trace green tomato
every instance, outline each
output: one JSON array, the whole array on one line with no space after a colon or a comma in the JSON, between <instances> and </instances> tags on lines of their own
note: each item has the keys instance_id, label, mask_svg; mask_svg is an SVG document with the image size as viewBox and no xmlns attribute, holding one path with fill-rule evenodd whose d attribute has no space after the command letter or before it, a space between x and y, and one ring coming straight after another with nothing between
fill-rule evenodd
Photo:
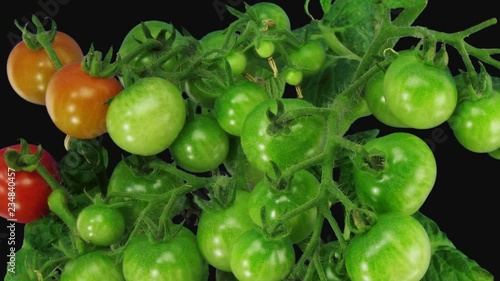
<instances>
[{"instance_id":1,"label":"green tomato","mask_svg":"<svg viewBox=\"0 0 500 281\"><path fill-rule=\"evenodd\" d=\"M240 138L243 151L247 157L248 161L258 169L266 173L274 174L274 172L271 160L282 170L287 167L308 159L317 155L322 152L325 141L325 137L324 132L325 122L323 118L318 116L307 116L295 118L286 125L284 130L277 132L273 135L268 134L267 129L271 123L268 118L266 112L269 108L275 115L277 111L277 99L270 99L259 104L248 114L243 126ZM283 98L278 100L283 103L285 112L289 110L304 108L313 106L312 104L304 100L293 98Z\"/></svg>"},{"instance_id":2,"label":"green tomato","mask_svg":"<svg viewBox=\"0 0 500 281\"><path fill-rule=\"evenodd\" d=\"M238 35L234 34L227 46L224 46L224 41L226 38L226 30L216 30L208 33L201 38L200 42L203 48L208 51L213 50L223 49L228 47L235 43L234 41ZM237 50L230 50L226 52L225 58L231 67L231 71L234 76L237 76L242 74L246 67L247 59L245 54Z\"/></svg>"},{"instance_id":3,"label":"green tomato","mask_svg":"<svg viewBox=\"0 0 500 281\"><path fill-rule=\"evenodd\" d=\"M119 281L125 281L120 268L114 258L113 258L104 251L100 250L92 251L72 259L64 265L60 278L61 281L81 281L96 280Z\"/></svg>"},{"instance_id":4,"label":"green tomato","mask_svg":"<svg viewBox=\"0 0 500 281\"><path fill-rule=\"evenodd\" d=\"M500 146L499 148L488 153L490 157L494 158L495 159L500 160Z\"/></svg>"},{"instance_id":5,"label":"green tomato","mask_svg":"<svg viewBox=\"0 0 500 281\"><path fill-rule=\"evenodd\" d=\"M320 71L325 63L326 59L326 54L325 50L323 46L319 41L314 40L310 40L306 42L306 43L290 53L290 58L291 66L296 69L300 70L306 76L310 76Z\"/></svg>"},{"instance_id":6,"label":"green tomato","mask_svg":"<svg viewBox=\"0 0 500 281\"><path fill-rule=\"evenodd\" d=\"M171 237L165 240L157 242L151 241L145 236L140 236L133 239L125 249L123 255L122 269L126 281L169 281L173 280L180 281L200 281L205 275L208 268L198 248L195 235L187 227L181 227L180 230Z\"/></svg>"},{"instance_id":7,"label":"green tomato","mask_svg":"<svg viewBox=\"0 0 500 281\"><path fill-rule=\"evenodd\" d=\"M228 133L235 136L240 136L244 122L248 114L255 106L264 101L269 99L269 96L266 90L258 84L247 80L243 80L238 82L237 82L228 88L215 102L214 111L217 121L222 128Z\"/></svg>"},{"instance_id":8,"label":"green tomato","mask_svg":"<svg viewBox=\"0 0 500 281\"><path fill-rule=\"evenodd\" d=\"M353 178L356 193L360 202L371 207L379 214L389 212L400 212L410 215L420 209L433 188L437 177L437 164L433 153L427 143L415 135L404 132L397 132L370 140L363 147L369 152L374 152L383 157L383 166L381 170L374 170L364 163L359 155L356 159L358 165L354 165Z\"/></svg>"},{"instance_id":9,"label":"green tomato","mask_svg":"<svg viewBox=\"0 0 500 281\"><path fill-rule=\"evenodd\" d=\"M345 264L350 280L355 281L377 280L392 281L417 281L421 280L427 271L430 264L431 254L431 244L427 233L421 224L414 218L408 215L400 213L386 213L378 216L376 223L366 232L356 234L349 242L345 256Z\"/></svg>"},{"instance_id":10,"label":"green tomato","mask_svg":"<svg viewBox=\"0 0 500 281\"><path fill-rule=\"evenodd\" d=\"M452 114L457 104L457 87L454 79L448 67L439 67L432 65L427 65L411 52L406 52L394 59L386 71L383 86L384 95L387 106L397 119L410 128L419 129L426 129L433 128L445 122Z\"/></svg>"},{"instance_id":11,"label":"green tomato","mask_svg":"<svg viewBox=\"0 0 500 281\"><path fill-rule=\"evenodd\" d=\"M265 178L265 173L251 165L242 150L240 137L234 136L230 136L230 144L228 156L224 162L224 167L229 174L233 176L237 175L245 178L248 189L252 189L261 179Z\"/></svg>"},{"instance_id":12,"label":"green tomato","mask_svg":"<svg viewBox=\"0 0 500 281\"><path fill-rule=\"evenodd\" d=\"M368 81L365 87L365 99L368 107L374 117L379 121L385 125L397 128L407 128L408 126L402 123L387 106L386 101L384 94L383 88L384 82L385 72L379 71Z\"/></svg>"},{"instance_id":13,"label":"green tomato","mask_svg":"<svg viewBox=\"0 0 500 281\"><path fill-rule=\"evenodd\" d=\"M232 248L237 238L243 233L253 228L253 224L248 213L248 204L251 192L240 189L236 190L235 199L232 204L222 209L212 210L203 210L198 221L197 230L196 234L199 248L204 258L216 269L228 272L231 272L230 261Z\"/></svg>"},{"instance_id":14,"label":"green tomato","mask_svg":"<svg viewBox=\"0 0 500 281\"><path fill-rule=\"evenodd\" d=\"M163 194L181 186L184 184L184 180L165 171L158 168L151 168L152 164L162 166L170 165L156 156L144 157L134 155L130 155L118 162L114 168L109 178L107 195L112 203L121 202L130 202L131 204L119 208L125 218L127 227L132 227L136 221L143 209L147 206L148 202L134 198L134 196L147 195ZM185 206L188 197L181 197L173 211L176 215L181 212ZM160 215L167 202L164 204L158 204L152 212L153 215ZM117 194L123 194L128 197L111 197Z\"/></svg>"},{"instance_id":15,"label":"green tomato","mask_svg":"<svg viewBox=\"0 0 500 281\"><path fill-rule=\"evenodd\" d=\"M289 67L285 70L284 75L284 79L286 83L293 86L297 86L298 85L302 82L304 75L303 71L300 70L293 67Z\"/></svg>"},{"instance_id":16,"label":"green tomato","mask_svg":"<svg viewBox=\"0 0 500 281\"><path fill-rule=\"evenodd\" d=\"M93 204L87 206L80 211L77 217L77 231L82 239L87 242L97 246L109 246L118 242L123 238L125 231L125 218L119 210L103 204Z\"/></svg>"},{"instance_id":17,"label":"green tomato","mask_svg":"<svg viewBox=\"0 0 500 281\"><path fill-rule=\"evenodd\" d=\"M181 40L182 34L169 23L157 20L149 20L140 23L133 27L125 36L118 51L118 55L122 58L124 58L128 55L147 39L143 28L143 24L148 28L153 38L160 39L159 36L160 31L167 30L164 40L170 37L173 30L176 34L176 38L174 41L172 46L176 46ZM140 55L134 57L129 63L130 66L140 68L147 67L153 63L167 50L151 49L139 54ZM162 70L169 71L173 70L178 61L175 56L174 57L164 62L162 66Z\"/></svg>"},{"instance_id":18,"label":"green tomato","mask_svg":"<svg viewBox=\"0 0 500 281\"><path fill-rule=\"evenodd\" d=\"M269 40L261 40L255 47L255 51L260 58L267 58L271 57L274 54L275 50L275 43Z\"/></svg>"},{"instance_id":19,"label":"green tomato","mask_svg":"<svg viewBox=\"0 0 500 281\"><path fill-rule=\"evenodd\" d=\"M165 79L156 77L143 78L124 90L114 98L110 102L106 118L108 133L113 142L123 150L132 154L147 156L155 155L167 149L174 141L182 129L184 125L186 117L186 107L184 99L180 90L175 84Z\"/></svg>"},{"instance_id":20,"label":"green tomato","mask_svg":"<svg viewBox=\"0 0 500 281\"><path fill-rule=\"evenodd\" d=\"M265 218L268 225L275 223L281 219L283 215L315 199L319 192L319 182L314 175L305 170L300 170L294 174L287 186L284 190L278 190L266 179L261 180L252 190L249 205L249 213L251 218L257 225L262 227L263 223L261 215L262 208L265 208ZM318 212L317 208L313 207L293 217L287 221L285 223L291 242L296 244L304 240L311 234L315 224Z\"/></svg>"},{"instance_id":21,"label":"green tomato","mask_svg":"<svg viewBox=\"0 0 500 281\"><path fill-rule=\"evenodd\" d=\"M254 19L260 28L263 28L264 30L271 29L282 29L290 31L291 29L291 25L290 20L286 12L282 7L275 3L269 2L259 2L251 6L252 13L255 17ZM270 20L274 23L274 27L270 27L262 21L268 21Z\"/></svg>"},{"instance_id":22,"label":"green tomato","mask_svg":"<svg viewBox=\"0 0 500 281\"><path fill-rule=\"evenodd\" d=\"M186 123L183 129L169 149L174 160L179 166L188 171L198 173L211 171L215 169L225 161L229 151L229 135L221 128L216 119L211 116L205 115L198 115Z\"/></svg>"},{"instance_id":23,"label":"green tomato","mask_svg":"<svg viewBox=\"0 0 500 281\"><path fill-rule=\"evenodd\" d=\"M289 239L285 237L277 238L266 238L262 233L255 229L252 229L240 235L233 246L230 263L232 272L239 281L279 281L284 280L291 271L295 263L295 254L293 245Z\"/></svg>"},{"instance_id":24,"label":"green tomato","mask_svg":"<svg viewBox=\"0 0 500 281\"><path fill-rule=\"evenodd\" d=\"M464 99L459 102L454 112L448 121L448 123L459 143L468 150L477 153L488 153L500 148L500 91L494 90L475 99Z\"/></svg>"}]
</instances>

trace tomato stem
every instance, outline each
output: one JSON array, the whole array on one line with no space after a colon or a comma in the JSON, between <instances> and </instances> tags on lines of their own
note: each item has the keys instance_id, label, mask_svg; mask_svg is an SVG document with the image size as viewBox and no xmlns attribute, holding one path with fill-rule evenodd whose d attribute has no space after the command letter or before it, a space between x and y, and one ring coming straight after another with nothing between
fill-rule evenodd
<instances>
[{"instance_id":1,"label":"tomato stem","mask_svg":"<svg viewBox=\"0 0 500 281\"><path fill-rule=\"evenodd\" d=\"M86 252L84 241L80 238L77 228L76 218L73 215L68 208L67 203L68 198L65 191L61 189L56 189L51 192L48 198L48 203L49 209L57 215L68 227L73 234L71 238L76 249L79 254Z\"/></svg>"},{"instance_id":2,"label":"tomato stem","mask_svg":"<svg viewBox=\"0 0 500 281\"><path fill-rule=\"evenodd\" d=\"M49 35L44 29L42 24L38 18L38 17L34 16L33 15L32 20L34 24L37 28L37 32L36 37L37 40L47 53L47 54L54 65L56 69L61 69L63 65L53 47L52 46L53 38L49 37ZM53 21L52 28L52 32L56 32L56 26L54 22Z\"/></svg>"}]
</instances>

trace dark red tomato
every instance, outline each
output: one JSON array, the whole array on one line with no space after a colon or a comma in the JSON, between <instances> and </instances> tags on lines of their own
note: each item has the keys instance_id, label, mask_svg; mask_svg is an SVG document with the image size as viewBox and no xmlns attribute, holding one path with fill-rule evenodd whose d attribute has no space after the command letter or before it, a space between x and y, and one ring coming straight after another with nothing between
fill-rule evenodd
<instances>
[{"instance_id":1,"label":"dark red tomato","mask_svg":"<svg viewBox=\"0 0 500 281\"><path fill-rule=\"evenodd\" d=\"M116 77L103 78L93 77L83 71L80 62L76 62L66 65L55 73L47 86L46 97L46 106L50 117L56 126L65 134L78 139L90 139L101 135L107 131L106 120L106 114L109 106L106 102L123 90L123 86Z\"/></svg>"},{"instance_id":2,"label":"dark red tomato","mask_svg":"<svg viewBox=\"0 0 500 281\"><path fill-rule=\"evenodd\" d=\"M20 41L11 51L7 60L7 76L11 85L16 93L24 99L34 104L45 105L45 93L49 82L52 76L56 71L56 67L52 62L47 53L43 48L39 50L33 50L28 47L24 41ZM61 32L57 32L53 42L52 47L56 53L60 61L64 65L81 61L83 57L83 53L78 43L71 37L65 33Z\"/></svg>"},{"instance_id":3,"label":"dark red tomato","mask_svg":"<svg viewBox=\"0 0 500 281\"><path fill-rule=\"evenodd\" d=\"M17 171L8 167L5 161L4 155L7 149L14 149L20 152L21 144L1 148L0 153L0 216L6 219L15 221L19 223L28 223L37 220L50 212L47 202L47 199L53 190L48 183L35 171L31 172L25 171ZM49 173L56 181L60 180L58 169L58 164L51 154L43 149L39 162ZM36 153L38 149L37 145L30 144L29 149L31 154Z\"/></svg>"}]
</instances>

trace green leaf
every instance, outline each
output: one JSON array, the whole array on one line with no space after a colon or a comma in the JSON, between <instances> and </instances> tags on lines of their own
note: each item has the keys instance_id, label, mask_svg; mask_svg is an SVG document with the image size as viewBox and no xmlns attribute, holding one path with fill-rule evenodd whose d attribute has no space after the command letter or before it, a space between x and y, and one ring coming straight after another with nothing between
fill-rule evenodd
<instances>
[{"instance_id":1,"label":"green leaf","mask_svg":"<svg viewBox=\"0 0 500 281\"><path fill-rule=\"evenodd\" d=\"M28 245L32 248L36 250L45 251L52 248L52 245L56 243L62 236L67 235L67 231L64 226L59 219L52 213L47 216L35 221L26 224L24 230L24 239L23 244Z\"/></svg>"},{"instance_id":2,"label":"green leaf","mask_svg":"<svg viewBox=\"0 0 500 281\"><path fill-rule=\"evenodd\" d=\"M450 280L459 281L493 281L494 279L493 275L478 265L475 261L470 259L456 248L448 246L441 246L433 250L433 253L430 266L425 276L421 281L446 281Z\"/></svg>"},{"instance_id":3,"label":"green leaf","mask_svg":"<svg viewBox=\"0 0 500 281\"><path fill-rule=\"evenodd\" d=\"M325 63L325 67L318 73L310 77L305 77L301 85L303 95L304 99L312 103L317 106L323 106L328 107L339 93L343 92L351 83L354 74L359 63L358 61L340 57L328 56Z\"/></svg>"},{"instance_id":4,"label":"green leaf","mask_svg":"<svg viewBox=\"0 0 500 281\"><path fill-rule=\"evenodd\" d=\"M70 143L68 152L61 160L59 164L60 169L60 173L67 188L70 193L77 194L81 193L84 189L89 190L102 184L106 185L101 177L106 171L108 164L108 154L106 149L95 139L86 140L74 139L70 139Z\"/></svg>"},{"instance_id":5,"label":"green leaf","mask_svg":"<svg viewBox=\"0 0 500 281\"><path fill-rule=\"evenodd\" d=\"M427 2L426 0L382 0L383 5L387 7L392 9L405 8L411 8L421 6L425 6Z\"/></svg>"},{"instance_id":6,"label":"green leaf","mask_svg":"<svg viewBox=\"0 0 500 281\"><path fill-rule=\"evenodd\" d=\"M375 3L377 1L357 0L336 0L327 14L320 20L325 26L331 29L330 32L334 32L336 36L344 46L352 52L362 57L366 52L378 31L379 25L377 24L381 22L384 15L384 7Z\"/></svg>"},{"instance_id":7,"label":"green leaf","mask_svg":"<svg viewBox=\"0 0 500 281\"><path fill-rule=\"evenodd\" d=\"M329 12L330 9L332 4L332 0L320 0L320 3L322 10L325 14Z\"/></svg>"},{"instance_id":8,"label":"green leaf","mask_svg":"<svg viewBox=\"0 0 500 281\"><path fill-rule=\"evenodd\" d=\"M430 266L424 277L421 281L447 281L451 280L458 281L493 281L494 279L493 275L489 272L481 267L477 262L469 258L454 246L445 233L441 231L436 223L420 212L416 212L413 216L423 225L427 232L431 242L432 254Z\"/></svg>"}]
</instances>

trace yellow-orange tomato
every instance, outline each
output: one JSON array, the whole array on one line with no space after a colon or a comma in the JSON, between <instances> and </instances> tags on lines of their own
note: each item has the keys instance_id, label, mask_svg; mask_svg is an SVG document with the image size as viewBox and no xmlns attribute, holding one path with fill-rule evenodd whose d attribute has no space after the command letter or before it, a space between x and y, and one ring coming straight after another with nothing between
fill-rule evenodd
<instances>
[{"instance_id":1,"label":"yellow-orange tomato","mask_svg":"<svg viewBox=\"0 0 500 281\"><path fill-rule=\"evenodd\" d=\"M43 48L39 50L33 50L28 47L23 40L13 47L8 57L7 64L7 74L9 82L16 93L25 100L32 103L40 105L45 105L45 97L46 89L51 77L57 70L47 53ZM65 65L74 62L81 61L83 57L83 53L78 43L71 37L65 33L58 31L53 41L52 46L62 64Z\"/></svg>"},{"instance_id":2,"label":"yellow-orange tomato","mask_svg":"<svg viewBox=\"0 0 500 281\"><path fill-rule=\"evenodd\" d=\"M109 105L107 101L118 94L123 90L123 86L116 77L103 78L99 77L94 77L84 72L79 62L74 62L63 67L54 74L47 87L46 96L46 107L50 117L56 126L64 133L72 137L80 139L90 139L101 135L107 131L106 122L106 116Z\"/></svg>"}]
</instances>

